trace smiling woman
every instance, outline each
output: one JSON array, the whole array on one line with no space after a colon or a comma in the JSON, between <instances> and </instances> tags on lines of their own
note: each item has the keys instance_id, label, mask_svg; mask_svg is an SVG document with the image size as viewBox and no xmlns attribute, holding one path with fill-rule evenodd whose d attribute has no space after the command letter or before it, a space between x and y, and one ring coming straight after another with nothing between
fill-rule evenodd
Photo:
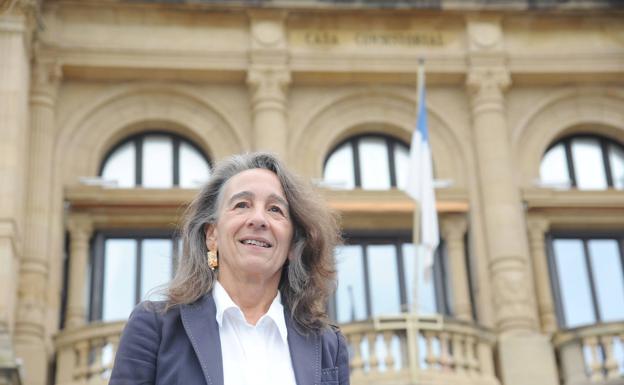
<instances>
[{"instance_id":1,"label":"smiling woman","mask_svg":"<svg viewBox=\"0 0 624 385\"><path fill-rule=\"evenodd\" d=\"M120 341L110 385L134 383L159 384L182 383L187 384L349 384L348 350L344 338L337 328L327 323L326 300L335 286L335 262L333 251L340 239L336 218L312 188L294 175L272 154L255 153L229 157L217 165L209 181L188 208L182 232L183 251L175 277L167 288L167 301L140 303L131 316Z\"/></svg>"}]
</instances>

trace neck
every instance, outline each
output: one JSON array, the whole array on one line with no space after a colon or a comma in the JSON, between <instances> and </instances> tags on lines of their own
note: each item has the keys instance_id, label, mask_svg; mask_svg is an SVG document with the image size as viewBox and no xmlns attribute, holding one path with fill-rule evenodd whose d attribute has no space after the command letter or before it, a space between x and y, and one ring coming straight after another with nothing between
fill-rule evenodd
<instances>
[{"instance_id":1,"label":"neck","mask_svg":"<svg viewBox=\"0 0 624 385\"><path fill-rule=\"evenodd\" d=\"M279 281L271 282L257 282L246 280L236 280L235 278L220 274L218 280L236 305L240 308L244 315L246 320L250 324L255 325L262 316L266 314L277 294Z\"/></svg>"}]
</instances>

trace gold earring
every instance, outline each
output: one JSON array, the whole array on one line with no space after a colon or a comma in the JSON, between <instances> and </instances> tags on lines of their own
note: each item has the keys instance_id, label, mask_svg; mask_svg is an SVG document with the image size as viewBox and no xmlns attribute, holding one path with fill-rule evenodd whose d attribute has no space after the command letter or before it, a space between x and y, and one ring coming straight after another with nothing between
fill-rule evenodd
<instances>
[{"instance_id":1,"label":"gold earring","mask_svg":"<svg viewBox=\"0 0 624 385\"><path fill-rule=\"evenodd\" d=\"M217 267L218 269L218 261L217 254L215 251L211 250L210 249L207 253L208 264L211 270L214 271Z\"/></svg>"}]
</instances>

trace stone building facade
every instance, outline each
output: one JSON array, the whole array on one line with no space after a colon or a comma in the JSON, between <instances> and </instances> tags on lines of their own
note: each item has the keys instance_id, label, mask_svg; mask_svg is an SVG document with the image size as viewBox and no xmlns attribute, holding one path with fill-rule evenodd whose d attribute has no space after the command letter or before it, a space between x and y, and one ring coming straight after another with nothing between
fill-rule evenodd
<instances>
[{"instance_id":1,"label":"stone building facade","mask_svg":"<svg viewBox=\"0 0 624 385\"><path fill-rule=\"evenodd\" d=\"M349 338L353 384L601 384L623 381L624 365L624 11L615 1L325 1L3 0L0 11L0 384L105 384L126 311L175 268L175 225L212 163L233 153L257 150L275 151L294 169L320 186L329 203L341 213L346 243L339 252L339 291L328 307ZM416 70L420 58L425 58L429 125L442 242L432 267L414 267L412 238L415 205L400 189L407 164L406 155L416 117ZM156 256L170 265L165 271L151 272Z\"/></svg>"}]
</instances>

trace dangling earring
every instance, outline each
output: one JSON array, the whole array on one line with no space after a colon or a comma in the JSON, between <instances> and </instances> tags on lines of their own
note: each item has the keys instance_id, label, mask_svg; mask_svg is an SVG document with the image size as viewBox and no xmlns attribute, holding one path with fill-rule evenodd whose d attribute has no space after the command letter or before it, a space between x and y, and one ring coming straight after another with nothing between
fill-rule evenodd
<instances>
[{"instance_id":1,"label":"dangling earring","mask_svg":"<svg viewBox=\"0 0 624 385\"><path fill-rule=\"evenodd\" d=\"M213 271L218 268L218 261L217 254L215 251L211 250L210 249L207 253L208 264L211 270Z\"/></svg>"}]
</instances>

